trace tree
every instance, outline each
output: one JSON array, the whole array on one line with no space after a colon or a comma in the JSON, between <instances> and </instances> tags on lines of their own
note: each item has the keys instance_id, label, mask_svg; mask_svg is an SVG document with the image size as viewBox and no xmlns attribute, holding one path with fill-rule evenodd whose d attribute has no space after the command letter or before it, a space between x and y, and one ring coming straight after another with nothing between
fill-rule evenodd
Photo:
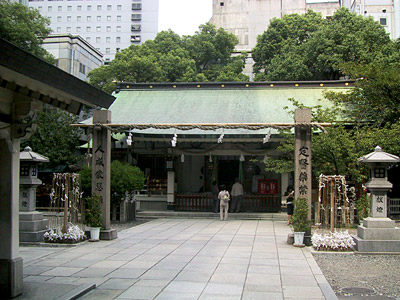
<instances>
[{"instance_id":1,"label":"tree","mask_svg":"<svg viewBox=\"0 0 400 300\"><path fill-rule=\"evenodd\" d=\"M301 15L294 14L285 16L280 19L273 19L269 27L258 39L257 45L253 50L254 68L256 75L256 80L323 80L338 79L343 76L342 67L344 63L354 62L364 64L370 63L375 58L394 50L392 42L382 26L371 17L367 18L351 12L347 9L341 8L329 19L323 19L321 15L311 11Z\"/></svg>"},{"instance_id":2,"label":"tree","mask_svg":"<svg viewBox=\"0 0 400 300\"><path fill-rule=\"evenodd\" d=\"M55 58L44 49L41 46L43 39L47 37L51 32L51 29L49 28L50 20L42 16L37 9L30 8L18 3L10 2L6 0L0 0L0 37L12 43L26 51L31 53L51 63L55 63Z\"/></svg>"},{"instance_id":3,"label":"tree","mask_svg":"<svg viewBox=\"0 0 400 300\"><path fill-rule=\"evenodd\" d=\"M80 155L77 155L76 151L79 150L79 146L80 130L72 127L70 125L77 122L77 118L68 113L46 105L42 111L37 113L37 117L33 122L37 127L37 128L29 139L24 141L22 144L22 149L28 145L35 151L49 158L49 166L66 165L74 164L80 159Z\"/></svg>"},{"instance_id":4,"label":"tree","mask_svg":"<svg viewBox=\"0 0 400 300\"><path fill-rule=\"evenodd\" d=\"M207 81L243 81L249 78L241 73L244 67L245 54L231 58L232 52L237 41L236 37L222 29L216 30L212 24L201 25L199 30L195 35L181 37L170 30L159 32L154 40L149 40L141 45L134 45L119 52L109 66L103 66L94 70L89 73L90 83L109 93L116 89L116 81L135 82L184 82Z\"/></svg>"}]
</instances>

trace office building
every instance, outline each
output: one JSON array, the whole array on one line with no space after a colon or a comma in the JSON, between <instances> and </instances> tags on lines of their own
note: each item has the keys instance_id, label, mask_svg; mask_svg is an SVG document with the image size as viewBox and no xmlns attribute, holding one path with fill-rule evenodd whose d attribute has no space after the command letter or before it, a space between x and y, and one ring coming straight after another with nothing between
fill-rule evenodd
<instances>
[{"instance_id":1,"label":"office building","mask_svg":"<svg viewBox=\"0 0 400 300\"><path fill-rule=\"evenodd\" d=\"M52 34L43 41L42 47L54 56L57 60L57 67L87 82L88 78L87 76L90 71L103 65L103 56L101 52L96 49L79 35L63 34Z\"/></svg>"},{"instance_id":2,"label":"office building","mask_svg":"<svg viewBox=\"0 0 400 300\"><path fill-rule=\"evenodd\" d=\"M50 18L53 33L58 34L69 34L82 36L87 42L91 44L104 55L104 59L106 63L112 60L117 52L132 45L137 45L149 39L154 39L158 30L158 14L159 0L122 0L118 1L104 0L77 0L73 1L61 0L56 1L46 0L29 0L29 6L38 9L42 15Z\"/></svg>"}]
</instances>

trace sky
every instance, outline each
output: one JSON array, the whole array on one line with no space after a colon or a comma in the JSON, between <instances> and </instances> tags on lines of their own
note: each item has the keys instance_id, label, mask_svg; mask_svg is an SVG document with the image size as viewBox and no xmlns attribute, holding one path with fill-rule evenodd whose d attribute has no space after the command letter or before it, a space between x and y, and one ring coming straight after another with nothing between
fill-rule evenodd
<instances>
[{"instance_id":1,"label":"sky","mask_svg":"<svg viewBox=\"0 0 400 300\"><path fill-rule=\"evenodd\" d=\"M209 21L212 15L212 0L159 0L159 31L171 29L176 33L180 35L193 35L198 28L198 26Z\"/></svg>"}]
</instances>

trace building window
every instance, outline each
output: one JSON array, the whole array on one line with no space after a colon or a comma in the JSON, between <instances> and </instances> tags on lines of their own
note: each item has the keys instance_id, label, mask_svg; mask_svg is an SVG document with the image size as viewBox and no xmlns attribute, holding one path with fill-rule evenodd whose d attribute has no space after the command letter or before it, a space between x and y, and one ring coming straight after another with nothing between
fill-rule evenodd
<instances>
[{"instance_id":1,"label":"building window","mask_svg":"<svg viewBox=\"0 0 400 300\"><path fill-rule=\"evenodd\" d=\"M89 44L91 42L91 38L90 37L86 37L86 40Z\"/></svg>"},{"instance_id":2,"label":"building window","mask_svg":"<svg viewBox=\"0 0 400 300\"><path fill-rule=\"evenodd\" d=\"M107 54L110 53L110 48L106 48L106 52Z\"/></svg>"},{"instance_id":3,"label":"building window","mask_svg":"<svg viewBox=\"0 0 400 300\"><path fill-rule=\"evenodd\" d=\"M81 16L77 16L77 22L81 22L81 18L82 20Z\"/></svg>"},{"instance_id":4,"label":"building window","mask_svg":"<svg viewBox=\"0 0 400 300\"><path fill-rule=\"evenodd\" d=\"M131 38L131 42L135 42L136 43L141 41L141 36L137 35L132 35Z\"/></svg>"},{"instance_id":5,"label":"building window","mask_svg":"<svg viewBox=\"0 0 400 300\"><path fill-rule=\"evenodd\" d=\"M82 10L82 6L80 5L77 6L77 11L81 11Z\"/></svg>"},{"instance_id":6,"label":"building window","mask_svg":"<svg viewBox=\"0 0 400 300\"><path fill-rule=\"evenodd\" d=\"M97 16L97 21L101 21L101 16Z\"/></svg>"},{"instance_id":7,"label":"building window","mask_svg":"<svg viewBox=\"0 0 400 300\"><path fill-rule=\"evenodd\" d=\"M20 176L29 176L29 166L21 166L20 169Z\"/></svg>"},{"instance_id":8,"label":"building window","mask_svg":"<svg viewBox=\"0 0 400 300\"><path fill-rule=\"evenodd\" d=\"M83 74L85 74L85 64L84 66L81 62L79 65L79 72Z\"/></svg>"},{"instance_id":9,"label":"building window","mask_svg":"<svg viewBox=\"0 0 400 300\"><path fill-rule=\"evenodd\" d=\"M100 43L101 41L101 37L96 37L96 43Z\"/></svg>"},{"instance_id":10,"label":"building window","mask_svg":"<svg viewBox=\"0 0 400 300\"><path fill-rule=\"evenodd\" d=\"M121 16L117 16L117 21L121 21Z\"/></svg>"},{"instance_id":11,"label":"building window","mask_svg":"<svg viewBox=\"0 0 400 300\"><path fill-rule=\"evenodd\" d=\"M102 6L101 5L97 5L97 10L100 11L102 10Z\"/></svg>"},{"instance_id":12,"label":"building window","mask_svg":"<svg viewBox=\"0 0 400 300\"><path fill-rule=\"evenodd\" d=\"M135 24L131 25L131 31L133 32L137 31L141 31L141 25L139 24Z\"/></svg>"},{"instance_id":13,"label":"building window","mask_svg":"<svg viewBox=\"0 0 400 300\"><path fill-rule=\"evenodd\" d=\"M89 5L87 7L87 11L91 11L92 7L93 6Z\"/></svg>"},{"instance_id":14,"label":"building window","mask_svg":"<svg viewBox=\"0 0 400 300\"><path fill-rule=\"evenodd\" d=\"M60 16L57 17L57 22L61 22L62 21L62 17Z\"/></svg>"},{"instance_id":15,"label":"building window","mask_svg":"<svg viewBox=\"0 0 400 300\"><path fill-rule=\"evenodd\" d=\"M111 32L111 26L107 26L106 29L107 32Z\"/></svg>"},{"instance_id":16,"label":"building window","mask_svg":"<svg viewBox=\"0 0 400 300\"><path fill-rule=\"evenodd\" d=\"M81 32L81 27L76 27L76 31L79 32Z\"/></svg>"},{"instance_id":17,"label":"building window","mask_svg":"<svg viewBox=\"0 0 400 300\"><path fill-rule=\"evenodd\" d=\"M383 26L387 26L387 18L380 18L380 24Z\"/></svg>"},{"instance_id":18,"label":"building window","mask_svg":"<svg viewBox=\"0 0 400 300\"><path fill-rule=\"evenodd\" d=\"M66 32L71 32L71 27L67 27L66 30Z\"/></svg>"},{"instance_id":19,"label":"building window","mask_svg":"<svg viewBox=\"0 0 400 300\"><path fill-rule=\"evenodd\" d=\"M51 12L52 10L52 6L48 6L48 12Z\"/></svg>"},{"instance_id":20,"label":"building window","mask_svg":"<svg viewBox=\"0 0 400 300\"><path fill-rule=\"evenodd\" d=\"M62 11L62 6L58 6L58 11Z\"/></svg>"},{"instance_id":21,"label":"building window","mask_svg":"<svg viewBox=\"0 0 400 300\"><path fill-rule=\"evenodd\" d=\"M42 6L38 6L39 13L40 12L42 12Z\"/></svg>"},{"instance_id":22,"label":"building window","mask_svg":"<svg viewBox=\"0 0 400 300\"><path fill-rule=\"evenodd\" d=\"M119 43L121 42L121 37L116 37L116 42Z\"/></svg>"},{"instance_id":23,"label":"building window","mask_svg":"<svg viewBox=\"0 0 400 300\"><path fill-rule=\"evenodd\" d=\"M72 11L72 6L67 6L67 11Z\"/></svg>"},{"instance_id":24,"label":"building window","mask_svg":"<svg viewBox=\"0 0 400 300\"><path fill-rule=\"evenodd\" d=\"M132 3L132 10L141 10L142 8L142 4L140 3Z\"/></svg>"},{"instance_id":25,"label":"building window","mask_svg":"<svg viewBox=\"0 0 400 300\"><path fill-rule=\"evenodd\" d=\"M107 21L111 21L111 16L107 16Z\"/></svg>"},{"instance_id":26,"label":"building window","mask_svg":"<svg viewBox=\"0 0 400 300\"><path fill-rule=\"evenodd\" d=\"M119 52L120 50L120 48L116 48L116 52Z\"/></svg>"},{"instance_id":27,"label":"building window","mask_svg":"<svg viewBox=\"0 0 400 300\"><path fill-rule=\"evenodd\" d=\"M224 6L224 2L220 2L220 6L223 7Z\"/></svg>"},{"instance_id":28,"label":"building window","mask_svg":"<svg viewBox=\"0 0 400 300\"><path fill-rule=\"evenodd\" d=\"M91 16L87 16L87 21L91 22L89 21L91 21Z\"/></svg>"},{"instance_id":29,"label":"building window","mask_svg":"<svg viewBox=\"0 0 400 300\"><path fill-rule=\"evenodd\" d=\"M61 27L57 27L57 33L60 33L61 31Z\"/></svg>"},{"instance_id":30,"label":"building window","mask_svg":"<svg viewBox=\"0 0 400 300\"><path fill-rule=\"evenodd\" d=\"M110 11L112 10L112 5L107 5L107 10Z\"/></svg>"},{"instance_id":31,"label":"building window","mask_svg":"<svg viewBox=\"0 0 400 300\"><path fill-rule=\"evenodd\" d=\"M134 21L140 21L141 19L141 14L132 14L131 19Z\"/></svg>"},{"instance_id":32,"label":"building window","mask_svg":"<svg viewBox=\"0 0 400 300\"><path fill-rule=\"evenodd\" d=\"M116 29L117 32L120 32L121 30L121 26L117 26Z\"/></svg>"},{"instance_id":33,"label":"building window","mask_svg":"<svg viewBox=\"0 0 400 300\"><path fill-rule=\"evenodd\" d=\"M122 5L117 5L117 10L120 10L118 11L122 10Z\"/></svg>"},{"instance_id":34,"label":"building window","mask_svg":"<svg viewBox=\"0 0 400 300\"><path fill-rule=\"evenodd\" d=\"M89 26L86 27L86 32L91 32L91 27Z\"/></svg>"},{"instance_id":35,"label":"building window","mask_svg":"<svg viewBox=\"0 0 400 300\"><path fill-rule=\"evenodd\" d=\"M96 29L97 32L101 32L101 26L97 26Z\"/></svg>"},{"instance_id":36,"label":"building window","mask_svg":"<svg viewBox=\"0 0 400 300\"><path fill-rule=\"evenodd\" d=\"M71 16L67 16L67 22L71 22Z\"/></svg>"},{"instance_id":37,"label":"building window","mask_svg":"<svg viewBox=\"0 0 400 300\"><path fill-rule=\"evenodd\" d=\"M106 43L110 43L111 42L111 38L110 37L106 37Z\"/></svg>"}]
</instances>

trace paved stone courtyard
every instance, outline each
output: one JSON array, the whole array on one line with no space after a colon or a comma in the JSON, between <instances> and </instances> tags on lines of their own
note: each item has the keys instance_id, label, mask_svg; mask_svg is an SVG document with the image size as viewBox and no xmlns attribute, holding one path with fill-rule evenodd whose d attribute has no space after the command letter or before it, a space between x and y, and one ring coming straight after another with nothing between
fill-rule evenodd
<instances>
[{"instance_id":1,"label":"paved stone courtyard","mask_svg":"<svg viewBox=\"0 0 400 300\"><path fill-rule=\"evenodd\" d=\"M21 254L24 259L24 284L41 283L45 286L74 286L86 283L95 283L97 288L79 299L183 299L187 300L196 299L337 299L311 254L308 248L297 248L285 243L290 229L284 221L262 220L229 220L224 222L214 219L157 219L120 232L117 240L86 243L75 247L63 248L21 247Z\"/></svg>"}]
</instances>

